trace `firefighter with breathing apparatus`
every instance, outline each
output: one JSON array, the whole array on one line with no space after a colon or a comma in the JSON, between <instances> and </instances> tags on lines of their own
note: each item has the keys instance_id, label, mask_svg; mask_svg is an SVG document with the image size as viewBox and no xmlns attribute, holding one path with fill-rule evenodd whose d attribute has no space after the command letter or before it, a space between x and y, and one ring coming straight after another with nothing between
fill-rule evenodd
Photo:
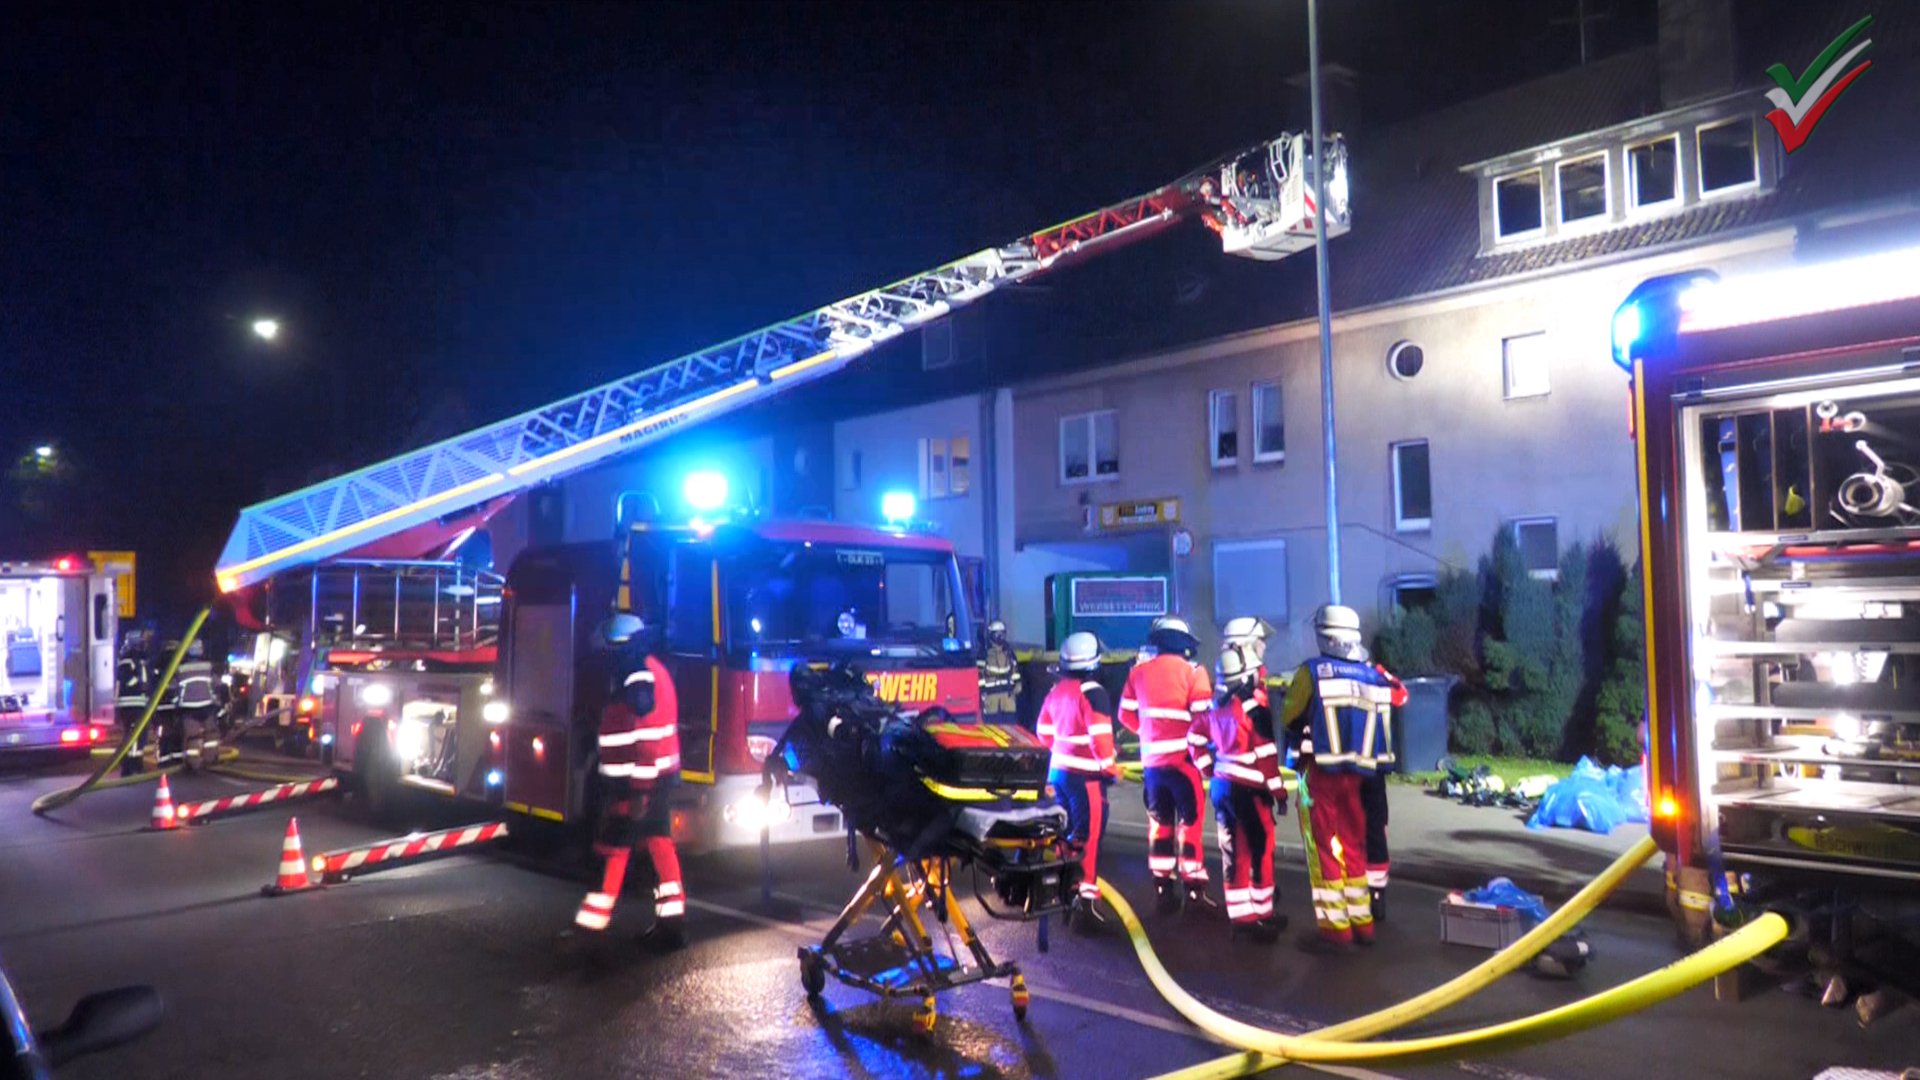
<instances>
[{"instance_id":1,"label":"firefighter with breathing apparatus","mask_svg":"<svg viewBox=\"0 0 1920 1080\"><path fill-rule=\"evenodd\" d=\"M122 644L116 667L116 697L115 710L116 722L124 732L131 732L146 711L153 685L154 673L146 652L146 638L130 632ZM150 735L144 731L139 742L122 760L121 775L131 775L140 769L144 750Z\"/></svg>"},{"instance_id":2,"label":"firefighter with breathing apparatus","mask_svg":"<svg viewBox=\"0 0 1920 1080\"><path fill-rule=\"evenodd\" d=\"M1008 638L1008 629L1003 620L994 619L986 626L985 647L979 665L979 681L983 722L1016 723L1019 711L1018 698L1021 683L1016 654Z\"/></svg>"},{"instance_id":3,"label":"firefighter with breathing apparatus","mask_svg":"<svg viewBox=\"0 0 1920 1080\"><path fill-rule=\"evenodd\" d=\"M1372 943L1374 928L1366 869L1366 821L1359 787L1365 778L1393 770L1395 760L1392 735L1393 708L1405 704L1406 689L1383 669L1366 661L1357 613L1342 605L1325 605L1314 616L1320 654L1301 665L1289 686L1280 718L1290 732L1297 733L1306 765L1302 778L1319 874L1313 891L1320 940L1337 946Z\"/></svg>"},{"instance_id":4,"label":"firefighter with breathing apparatus","mask_svg":"<svg viewBox=\"0 0 1920 1080\"><path fill-rule=\"evenodd\" d=\"M1257 693L1258 662L1245 644L1224 646L1220 662L1220 688L1214 708L1206 716L1205 730L1212 763L1209 792L1218 827L1225 905L1235 938L1245 935L1261 943L1273 943L1286 926L1286 917L1275 912L1276 889L1274 875L1275 817L1286 809L1280 752L1274 737L1273 718L1262 693Z\"/></svg>"},{"instance_id":5,"label":"firefighter with breathing apparatus","mask_svg":"<svg viewBox=\"0 0 1920 1080\"><path fill-rule=\"evenodd\" d=\"M1199 643L1183 619L1168 616L1156 620L1146 642L1155 655L1131 669L1120 702L1119 718L1125 727L1139 736L1145 799L1148 812L1149 869L1155 883L1158 910L1163 914L1177 912L1185 901L1217 906L1207 894L1200 811L1206 800L1201 770L1212 765L1205 753L1204 716L1212 707L1212 689L1206 670L1194 661Z\"/></svg>"},{"instance_id":6,"label":"firefighter with breathing apparatus","mask_svg":"<svg viewBox=\"0 0 1920 1080\"><path fill-rule=\"evenodd\" d=\"M662 952L684 946L685 896L677 851L672 839L670 800L680 772L677 698L670 674L646 645L640 618L620 613L603 625L599 633L614 660L618 688L603 709L598 737L599 777L603 798L595 851L606 859L600 891L588 893L574 921L582 930L603 931L609 926L633 849L644 846L658 881L654 890L654 923L642 937L643 944Z\"/></svg>"},{"instance_id":7,"label":"firefighter with breathing apparatus","mask_svg":"<svg viewBox=\"0 0 1920 1080\"><path fill-rule=\"evenodd\" d=\"M1263 619L1251 616L1231 618L1223 627L1222 639L1223 659L1226 649L1236 648L1251 659L1256 669L1252 681L1253 699L1262 707L1269 707L1267 683L1270 674L1264 664L1270 627Z\"/></svg>"},{"instance_id":8,"label":"firefighter with breathing apparatus","mask_svg":"<svg viewBox=\"0 0 1920 1080\"><path fill-rule=\"evenodd\" d=\"M1060 675L1041 707L1035 733L1051 752L1049 781L1059 802L1069 812L1069 839L1078 851L1084 874L1068 916L1069 925L1081 933L1091 933L1105 918L1098 913L1098 857L1107 821L1107 789L1117 776L1111 695L1095 678L1103 648L1094 634L1083 631L1070 634L1060 648Z\"/></svg>"}]
</instances>

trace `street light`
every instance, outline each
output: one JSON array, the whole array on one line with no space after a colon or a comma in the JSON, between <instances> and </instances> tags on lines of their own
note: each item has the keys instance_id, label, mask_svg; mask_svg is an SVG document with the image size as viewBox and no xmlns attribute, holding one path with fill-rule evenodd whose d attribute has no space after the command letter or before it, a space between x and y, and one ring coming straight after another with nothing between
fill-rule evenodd
<instances>
[{"instance_id":1,"label":"street light","mask_svg":"<svg viewBox=\"0 0 1920 1080\"><path fill-rule=\"evenodd\" d=\"M34 456L42 461L49 461L55 456L55 450L53 446L44 444L36 447L34 451Z\"/></svg>"},{"instance_id":2,"label":"street light","mask_svg":"<svg viewBox=\"0 0 1920 1080\"><path fill-rule=\"evenodd\" d=\"M280 322L273 318L258 318L251 323L251 331L262 340L270 342L276 340L281 330Z\"/></svg>"}]
</instances>

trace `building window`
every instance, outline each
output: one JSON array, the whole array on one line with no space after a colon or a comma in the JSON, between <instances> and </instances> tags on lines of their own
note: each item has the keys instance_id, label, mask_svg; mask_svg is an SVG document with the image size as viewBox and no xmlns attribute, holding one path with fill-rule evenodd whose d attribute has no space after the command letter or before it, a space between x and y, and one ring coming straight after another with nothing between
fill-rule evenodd
<instances>
[{"instance_id":1,"label":"building window","mask_svg":"<svg viewBox=\"0 0 1920 1080\"><path fill-rule=\"evenodd\" d=\"M1289 598L1286 542L1281 539L1252 539L1214 542L1213 549L1214 616L1218 622L1242 616L1260 617L1275 625L1285 625L1289 616Z\"/></svg>"},{"instance_id":2,"label":"building window","mask_svg":"<svg viewBox=\"0 0 1920 1080\"><path fill-rule=\"evenodd\" d=\"M1277 380L1254 383L1252 389L1253 415L1255 431L1254 461L1259 464L1284 460L1285 452L1284 410L1281 385Z\"/></svg>"},{"instance_id":3,"label":"building window","mask_svg":"<svg viewBox=\"0 0 1920 1080\"><path fill-rule=\"evenodd\" d=\"M1113 409L1064 417L1060 422L1060 450L1061 476L1063 483L1083 483L1117 478L1119 473L1116 418Z\"/></svg>"},{"instance_id":4,"label":"building window","mask_svg":"<svg viewBox=\"0 0 1920 1080\"><path fill-rule=\"evenodd\" d=\"M1557 580L1559 547L1557 536L1557 519L1549 516L1512 519L1510 524L1524 566L1532 577L1544 580Z\"/></svg>"},{"instance_id":5,"label":"building window","mask_svg":"<svg viewBox=\"0 0 1920 1080\"><path fill-rule=\"evenodd\" d=\"M1518 174L1494 180L1494 191L1496 236L1501 239L1508 239L1539 232L1543 226L1543 205L1542 176L1540 170L1534 169Z\"/></svg>"},{"instance_id":6,"label":"building window","mask_svg":"<svg viewBox=\"0 0 1920 1080\"><path fill-rule=\"evenodd\" d=\"M1393 577L1388 580L1386 589L1388 606L1410 611L1431 607L1437 601L1437 578L1429 574L1408 574Z\"/></svg>"},{"instance_id":7,"label":"building window","mask_svg":"<svg viewBox=\"0 0 1920 1080\"><path fill-rule=\"evenodd\" d=\"M949 493L948 460L948 439L919 439L919 494L922 499L945 498Z\"/></svg>"},{"instance_id":8,"label":"building window","mask_svg":"<svg viewBox=\"0 0 1920 1080\"><path fill-rule=\"evenodd\" d=\"M1758 179L1758 164L1753 122L1748 116L1701 128L1697 132L1701 191L1703 196L1727 192L1755 185Z\"/></svg>"},{"instance_id":9,"label":"building window","mask_svg":"<svg viewBox=\"0 0 1920 1080\"><path fill-rule=\"evenodd\" d=\"M1626 151L1630 204L1635 209L1648 209L1672 203L1678 198L1677 135L1631 147Z\"/></svg>"},{"instance_id":10,"label":"building window","mask_svg":"<svg viewBox=\"0 0 1920 1080\"><path fill-rule=\"evenodd\" d=\"M954 496L965 496L970 490L970 438L965 436L956 436L950 440L948 468L950 494Z\"/></svg>"},{"instance_id":11,"label":"building window","mask_svg":"<svg viewBox=\"0 0 1920 1080\"><path fill-rule=\"evenodd\" d=\"M1389 373L1397 379L1410 380L1419 374L1424 366L1424 353L1422 347L1411 342L1401 341L1392 346L1387 355L1387 365Z\"/></svg>"},{"instance_id":12,"label":"building window","mask_svg":"<svg viewBox=\"0 0 1920 1080\"><path fill-rule=\"evenodd\" d=\"M1394 523L1396 531L1405 532L1431 529L1432 500L1428 442L1424 439L1397 443L1391 445L1394 501Z\"/></svg>"},{"instance_id":13,"label":"building window","mask_svg":"<svg viewBox=\"0 0 1920 1080\"><path fill-rule=\"evenodd\" d=\"M1503 339L1504 396L1509 399L1543 396L1550 392L1550 371L1546 333L1533 333Z\"/></svg>"},{"instance_id":14,"label":"building window","mask_svg":"<svg viewBox=\"0 0 1920 1080\"><path fill-rule=\"evenodd\" d=\"M1562 163L1558 166L1558 181L1560 222L1568 224L1606 217L1608 211L1607 188L1608 171L1606 154L1602 153Z\"/></svg>"},{"instance_id":15,"label":"building window","mask_svg":"<svg viewBox=\"0 0 1920 1080\"><path fill-rule=\"evenodd\" d=\"M1238 427L1237 394L1230 390L1213 390L1209 395L1210 460L1215 468L1236 465L1238 460Z\"/></svg>"}]
</instances>

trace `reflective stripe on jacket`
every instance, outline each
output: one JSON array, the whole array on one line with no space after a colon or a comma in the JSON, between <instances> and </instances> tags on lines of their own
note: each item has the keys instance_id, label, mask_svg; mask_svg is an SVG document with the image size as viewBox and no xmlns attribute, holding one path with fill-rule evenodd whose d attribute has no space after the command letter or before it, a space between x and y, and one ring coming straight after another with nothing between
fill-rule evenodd
<instances>
[{"instance_id":1,"label":"reflective stripe on jacket","mask_svg":"<svg viewBox=\"0 0 1920 1080\"><path fill-rule=\"evenodd\" d=\"M1092 776L1110 774L1116 767L1110 697L1104 686L1093 680L1079 681L1074 673L1068 672L1053 686L1043 704L1037 722L1036 735L1051 751L1051 770Z\"/></svg>"},{"instance_id":2,"label":"reflective stripe on jacket","mask_svg":"<svg viewBox=\"0 0 1920 1080\"><path fill-rule=\"evenodd\" d=\"M1119 720L1129 730L1139 734L1142 762L1149 767L1184 764L1192 755L1191 747L1206 740L1200 730L1212 705L1212 690L1206 670L1183 657L1170 653L1157 655L1132 669L1128 677L1120 704Z\"/></svg>"},{"instance_id":3,"label":"reflective stripe on jacket","mask_svg":"<svg viewBox=\"0 0 1920 1080\"><path fill-rule=\"evenodd\" d=\"M655 657L647 656L640 678L652 684L653 707L641 716L617 696L603 709L598 739L600 774L609 778L626 779L641 787L647 787L660 778L677 775L680 765L677 698L670 675Z\"/></svg>"}]
</instances>

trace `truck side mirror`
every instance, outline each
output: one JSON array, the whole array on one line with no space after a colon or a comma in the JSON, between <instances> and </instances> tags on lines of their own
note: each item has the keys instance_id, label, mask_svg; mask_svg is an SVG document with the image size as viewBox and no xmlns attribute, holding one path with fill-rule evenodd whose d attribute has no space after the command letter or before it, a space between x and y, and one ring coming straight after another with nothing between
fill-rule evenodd
<instances>
[{"instance_id":1,"label":"truck side mirror","mask_svg":"<svg viewBox=\"0 0 1920 1080\"><path fill-rule=\"evenodd\" d=\"M71 1059L114 1047L141 1038L157 1026L164 1012L163 1001L158 991L151 986L131 986L89 994L77 1002L66 1021L59 1026L39 1036L43 1053L50 1065L57 1068Z\"/></svg>"}]
</instances>

